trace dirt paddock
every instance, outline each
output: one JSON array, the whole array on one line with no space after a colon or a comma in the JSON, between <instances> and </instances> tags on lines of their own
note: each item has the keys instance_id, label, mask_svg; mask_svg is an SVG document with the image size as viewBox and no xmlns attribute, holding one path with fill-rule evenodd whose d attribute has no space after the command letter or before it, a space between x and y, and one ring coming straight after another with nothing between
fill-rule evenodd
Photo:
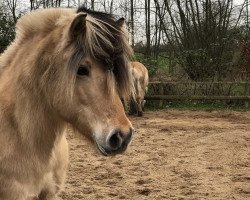
<instances>
[{"instance_id":1,"label":"dirt paddock","mask_svg":"<svg viewBox=\"0 0 250 200\"><path fill-rule=\"evenodd\" d=\"M89 199L133 199L137 200L144 199L156 200L161 199L198 199L217 199L227 200L236 199L250 199L250 112L237 112L221 111L205 112L162 110L164 111L146 112L142 118L134 117L130 117L136 130L136 133L132 142L125 154L113 157L103 157L88 143L76 136L69 133L68 137L70 145L70 164L67 181L64 190L61 195L62 199L68 200Z\"/></svg>"}]
</instances>

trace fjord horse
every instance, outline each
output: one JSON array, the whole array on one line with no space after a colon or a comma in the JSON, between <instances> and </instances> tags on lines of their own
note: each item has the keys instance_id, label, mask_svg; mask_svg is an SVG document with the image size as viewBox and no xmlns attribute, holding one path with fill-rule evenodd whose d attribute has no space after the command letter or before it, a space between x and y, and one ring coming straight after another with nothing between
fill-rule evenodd
<instances>
[{"instance_id":1,"label":"fjord horse","mask_svg":"<svg viewBox=\"0 0 250 200\"><path fill-rule=\"evenodd\" d=\"M127 33L124 27L124 19L115 20L112 15L88 10L82 7L77 10L71 9L47 9L33 12L20 18L17 24L16 37L14 41L0 57L0 200L55 199L63 184L68 163L68 147L64 132L67 123L91 140L103 155L112 155L124 152L131 140L133 132L132 125L126 116L119 96L127 96L131 91L131 79L128 64L132 51L128 43Z\"/></svg>"},{"instance_id":2,"label":"fjord horse","mask_svg":"<svg viewBox=\"0 0 250 200\"><path fill-rule=\"evenodd\" d=\"M144 105L145 101L144 102L145 93L147 92L149 79L148 75L148 71L147 69L142 63L138 62L130 62L130 70L132 75L134 88L134 95L131 96L129 112L129 114L137 114L138 116L142 116L143 114Z\"/></svg>"}]
</instances>

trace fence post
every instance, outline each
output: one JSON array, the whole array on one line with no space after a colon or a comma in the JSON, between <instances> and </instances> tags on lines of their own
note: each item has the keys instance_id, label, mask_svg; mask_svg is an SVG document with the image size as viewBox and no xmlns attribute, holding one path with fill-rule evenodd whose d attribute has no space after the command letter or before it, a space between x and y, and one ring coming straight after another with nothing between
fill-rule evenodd
<instances>
[{"instance_id":1,"label":"fence post","mask_svg":"<svg viewBox=\"0 0 250 200\"><path fill-rule=\"evenodd\" d=\"M164 95L164 90L163 83L160 83L159 86L159 93L160 95ZM163 100L160 100L159 103L159 107L162 108L163 106Z\"/></svg>"},{"instance_id":2,"label":"fence post","mask_svg":"<svg viewBox=\"0 0 250 200\"><path fill-rule=\"evenodd\" d=\"M250 83L248 82L246 82L245 85L245 96L249 96L250 94ZM245 107L248 108L249 108L249 100L245 100Z\"/></svg>"}]
</instances>

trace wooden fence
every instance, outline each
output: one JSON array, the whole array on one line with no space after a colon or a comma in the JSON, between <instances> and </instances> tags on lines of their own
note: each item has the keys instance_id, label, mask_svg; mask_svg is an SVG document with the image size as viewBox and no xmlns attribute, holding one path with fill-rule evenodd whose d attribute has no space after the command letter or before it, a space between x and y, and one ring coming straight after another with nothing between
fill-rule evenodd
<instances>
[{"instance_id":1,"label":"wooden fence","mask_svg":"<svg viewBox=\"0 0 250 200\"><path fill-rule=\"evenodd\" d=\"M246 107L249 107L250 99L250 82L149 82L149 90L145 99L148 100L159 100L159 107L162 107L164 101L187 100L225 100L236 101L234 100L244 101Z\"/></svg>"}]
</instances>

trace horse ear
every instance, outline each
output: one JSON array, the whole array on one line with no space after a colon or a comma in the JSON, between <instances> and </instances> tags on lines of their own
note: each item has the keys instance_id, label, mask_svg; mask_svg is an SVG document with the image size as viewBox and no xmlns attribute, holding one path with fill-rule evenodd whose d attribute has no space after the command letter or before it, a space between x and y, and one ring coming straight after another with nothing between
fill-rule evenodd
<instances>
[{"instance_id":1,"label":"horse ear","mask_svg":"<svg viewBox=\"0 0 250 200\"><path fill-rule=\"evenodd\" d=\"M125 18L121 17L123 18L121 18L118 20L116 22L119 27L122 27L125 23Z\"/></svg>"},{"instance_id":2,"label":"horse ear","mask_svg":"<svg viewBox=\"0 0 250 200\"><path fill-rule=\"evenodd\" d=\"M87 14L85 13L81 13L76 16L71 24L69 33L71 38L73 39L80 34L83 34L84 31L86 26L86 18Z\"/></svg>"}]
</instances>

